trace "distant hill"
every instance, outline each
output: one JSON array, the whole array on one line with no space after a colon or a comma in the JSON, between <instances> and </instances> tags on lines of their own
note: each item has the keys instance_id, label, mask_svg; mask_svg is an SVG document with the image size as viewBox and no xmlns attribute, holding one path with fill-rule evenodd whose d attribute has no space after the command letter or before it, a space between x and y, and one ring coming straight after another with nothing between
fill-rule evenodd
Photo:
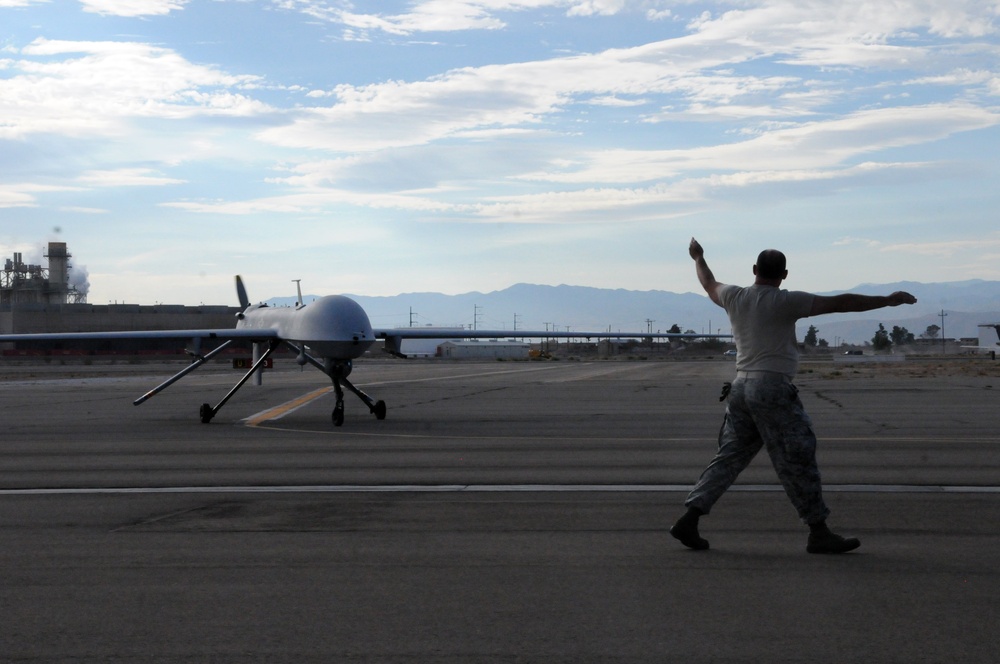
<instances>
[{"instance_id":1,"label":"distant hill","mask_svg":"<svg viewBox=\"0 0 1000 664\"><path fill-rule=\"evenodd\" d=\"M835 314L800 321L799 338L803 336L809 325L816 325L818 336L833 344L837 338L852 343L861 343L871 340L881 323L890 331L895 324L905 328L919 338L931 325L943 327L944 336L949 339L978 337L978 324L1000 322L1000 281L968 280L969 281L937 283L901 282L886 284L861 284L847 291L824 293L830 295L846 292L857 292L869 294L886 294L899 290L909 291L918 298L917 304L854 314Z\"/></svg>"},{"instance_id":2,"label":"distant hill","mask_svg":"<svg viewBox=\"0 0 1000 664\"><path fill-rule=\"evenodd\" d=\"M676 323L682 330L730 332L728 322L723 311L702 294L607 289L562 285L556 286L517 284L506 289L487 293L473 292L455 295L435 293L408 293L385 297L348 295L364 307L375 327L436 326L457 326L512 330L517 329L589 331L666 331ZM815 325L821 338L833 344L838 340L854 344L870 341L881 322L890 331L896 324L919 336L931 325L942 326L941 312L945 311L944 332L947 338L977 337L977 324L1000 321L1000 281L970 281L925 284L916 282L903 282L891 284L862 284L848 291L870 294L884 294L897 290L907 290L919 298L916 305L856 314L837 314L799 321L799 339L803 337L809 325ZM294 304L295 298L284 297L268 300L269 305L284 306ZM306 303L318 296L303 297Z\"/></svg>"}]
</instances>

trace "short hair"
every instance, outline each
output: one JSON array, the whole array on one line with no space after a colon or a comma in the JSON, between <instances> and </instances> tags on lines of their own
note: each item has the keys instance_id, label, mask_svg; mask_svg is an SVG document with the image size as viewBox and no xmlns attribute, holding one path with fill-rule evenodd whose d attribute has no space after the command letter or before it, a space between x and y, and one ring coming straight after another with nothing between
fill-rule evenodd
<instances>
[{"instance_id":1,"label":"short hair","mask_svg":"<svg viewBox=\"0 0 1000 664\"><path fill-rule=\"evenodd\" d=\"M786 271L786 259L783 253L774 249L767 249L759 253L756 264L758 275L766 279L783 279Z\"/></svg>"}]
</instances>

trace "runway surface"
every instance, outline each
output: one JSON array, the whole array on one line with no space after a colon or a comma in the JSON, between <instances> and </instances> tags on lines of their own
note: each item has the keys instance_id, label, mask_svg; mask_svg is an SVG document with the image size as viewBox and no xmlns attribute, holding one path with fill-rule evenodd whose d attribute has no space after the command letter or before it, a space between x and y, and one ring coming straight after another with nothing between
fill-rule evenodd
<instances>
[{"instance_id":1,"label":"runway surface","mask_svg":"<svg viewBox=\"0 0 1000 664\"><path fill-rule=\"evenodd\" d=\"M219 366L207 367L137 408L131 401L178 369L135 366L0 367L3 442L0 446L1 661L693 662L996 661L1000 501L1000 373L994 361L905 363L905 367L805 365L796 382L820 438L820 462L836 529L862 538L860 551L836 558L805 554L805 535L763 454L702 523L711 551L689 552L666 534L688 489L712 455L724 405L717 400L722 381L732 378L732 363L643 361L511 363L359 362L351 379L388 405L387 419L379 422L350 394L344 427L331 425L332 400L321 373L279 368L239 393L208 426L197 418L201 402L216 403L240 376Z\"/></svg>"}]
</instances>

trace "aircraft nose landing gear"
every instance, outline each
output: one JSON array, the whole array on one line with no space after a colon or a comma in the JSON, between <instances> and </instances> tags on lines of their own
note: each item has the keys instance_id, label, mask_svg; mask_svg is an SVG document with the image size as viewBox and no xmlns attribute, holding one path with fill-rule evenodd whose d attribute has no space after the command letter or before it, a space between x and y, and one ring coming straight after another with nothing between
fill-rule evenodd
<instances>
[{"instance_id":1,"label":"aircraft nose landing gear","mask_svg":"<svg viewBox=\"0 0 1000 664\"><path fill-rule=\"evenodd\" d=\"M385 420L387 408L384 401L376 401L351 383L347 378L353 368L350 361L345 362L329 363L325 369L333 381L336 398L335 406L332 413L332 421L335 427L343 426L344 420L344 395L343 386L359 397L368 407L371 413L379 420Z\"/></svg>"}]
</instances>

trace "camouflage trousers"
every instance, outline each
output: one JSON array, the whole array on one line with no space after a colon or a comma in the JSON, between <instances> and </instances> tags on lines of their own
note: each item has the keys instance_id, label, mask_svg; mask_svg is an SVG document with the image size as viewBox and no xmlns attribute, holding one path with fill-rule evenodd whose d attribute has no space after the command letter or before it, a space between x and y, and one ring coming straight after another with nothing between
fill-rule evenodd
<instances>
[{"instance_id":1,"label":"camouflage trousers","mask_svg":"<svg viewBox=\"0 0 1000 664\"><path fill-rule=\"evenodd\" d=\"M783 375L764 372L750 372L747 377L738 374L732 385L725 417L719 436L718 451L685 501L685 506L697 508L707 514L715 503L749 464L762 447L766 448L781 484L801 519L808 524L821 522L830 514L822 498L821 478L816 460L816 436L793 383Z\"/></svg>"}]
</instances>

